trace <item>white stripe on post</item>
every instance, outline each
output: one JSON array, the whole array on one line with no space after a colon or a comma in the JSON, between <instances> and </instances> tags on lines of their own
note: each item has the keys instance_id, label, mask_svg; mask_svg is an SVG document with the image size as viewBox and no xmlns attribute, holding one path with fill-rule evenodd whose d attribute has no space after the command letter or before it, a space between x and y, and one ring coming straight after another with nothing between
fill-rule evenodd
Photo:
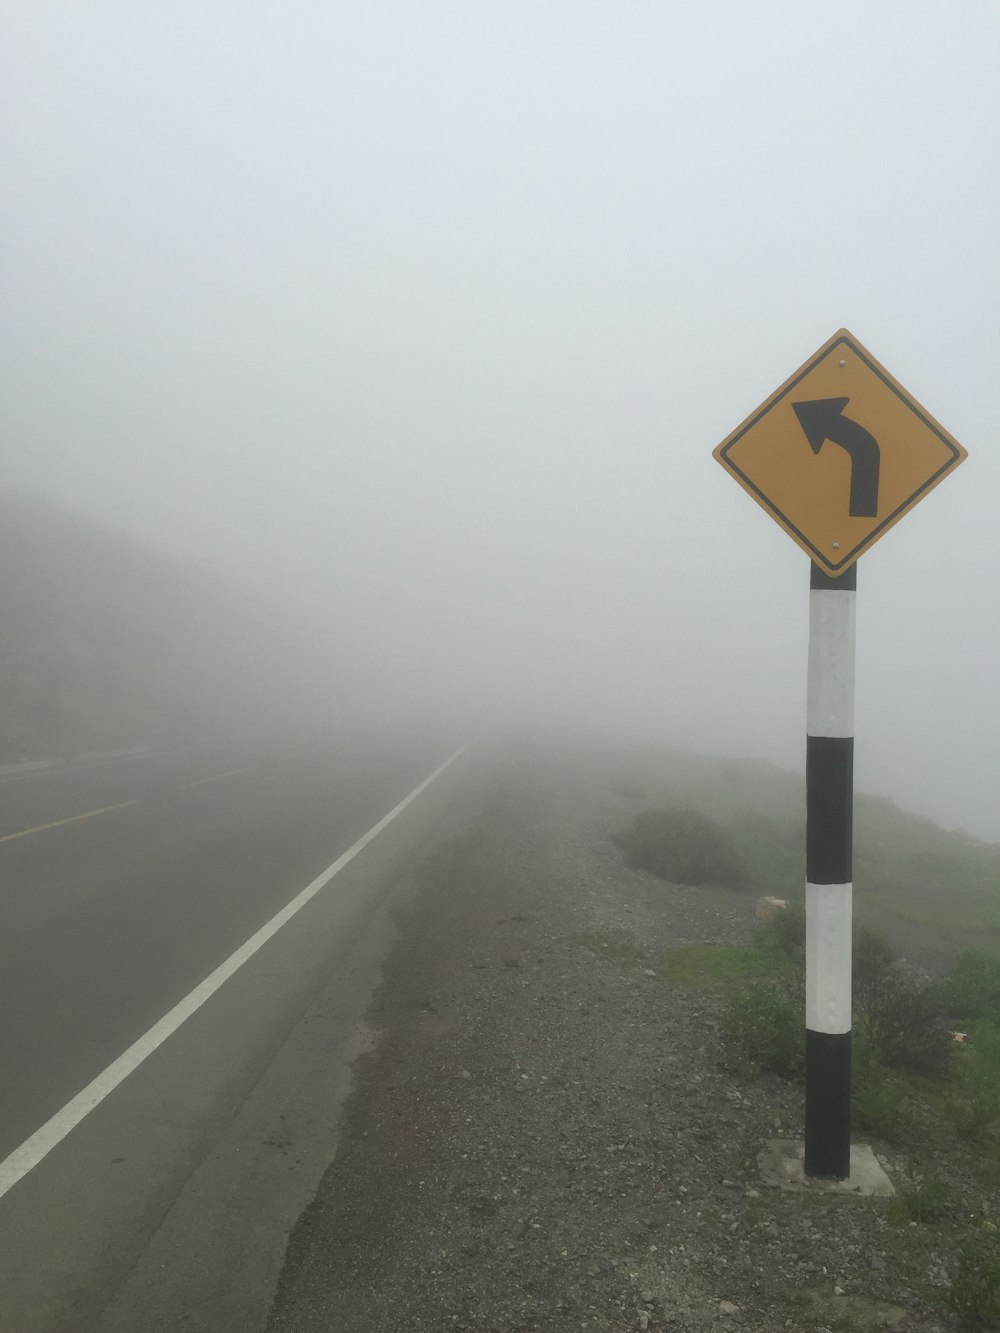
<instances>
[{"instance_id":1,"label":"white stripe on post","mask_svg":"<svg viewBox=\"0 0 1000 1333\"><path fill-rule=\"evenodd\" d=\"M854 735L854 679L856 591L812 589L810 593L810 622L807 700L807 733L811 736L849 737Z\"/></svg>"},{"instance_id":2,"label":"white stripe on post","mask_svg":"<svg viewBox=\"0 0 1000 1333\"><path fill-rule=\"evenodd\" d=\"M806 884L806 1027L811 1031L828 1034L845 1034L851 1031L851 966L852 884Z\"/></svg>"}]
</instances>

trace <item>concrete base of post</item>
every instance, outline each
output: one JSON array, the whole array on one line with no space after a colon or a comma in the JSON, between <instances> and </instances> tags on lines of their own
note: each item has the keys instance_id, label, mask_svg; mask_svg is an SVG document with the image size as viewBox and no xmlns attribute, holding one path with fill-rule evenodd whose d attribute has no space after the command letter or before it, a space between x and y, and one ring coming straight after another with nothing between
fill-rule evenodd
<instances>
[{"instance_id":1,"label":"concrete base of post","mask_svg":"<svg viewBox=\"0 0 1000 1333\"><path fill-rule=\"evenodd\" d=\"M893 1196L895 1190L887 1174L870 1147L863 1144L852 1144L850 1151L850 1177L842 1180L813 1178L806 1175L804 1164L805 1145L802 1141L788 1140L772 1140L757 1157L762 1183L784 1190L863 1196Z\"/></svg>"}]
</instances>

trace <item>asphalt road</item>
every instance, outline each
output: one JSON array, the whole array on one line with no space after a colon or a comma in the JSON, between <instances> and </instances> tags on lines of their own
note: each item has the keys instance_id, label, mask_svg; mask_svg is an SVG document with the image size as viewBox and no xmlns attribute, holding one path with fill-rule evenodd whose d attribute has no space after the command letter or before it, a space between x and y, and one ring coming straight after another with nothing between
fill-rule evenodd
<instances>
[{"instance_id":1,"label":"asphalt road","mask_svg":"<svg viewBox=\"0 0 1000 1333\"><path fill-rule=\"evenodd\" d=\"M345 1070L363 1037L359 1024L388 938L387 906L411 881L421 858L468 794L467 758L454 765L0 1200L0 1328L25 1333L168 1328L252 1328L266 1319L265 1293L288 1232L332 1152L337 1104L346 1089ZM0 1031L4 1090L0 1102L0 1159L6 1159L446 759L461 738L414 732L255 750L220 746L128 757L0 778ZM300 1123L294 1144L287 1127Z\"/></svg>"}]
</instances>

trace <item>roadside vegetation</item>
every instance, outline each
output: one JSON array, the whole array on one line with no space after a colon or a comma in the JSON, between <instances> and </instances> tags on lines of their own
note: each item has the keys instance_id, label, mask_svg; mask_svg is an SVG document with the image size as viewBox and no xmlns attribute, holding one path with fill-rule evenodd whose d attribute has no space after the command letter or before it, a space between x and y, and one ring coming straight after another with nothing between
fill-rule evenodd
<instances>
[{"instance_id":1,"label":"roadside vegetation","mask_svg":"<svg viewBox=\"0 0 1000 1333\"><path fill-rule=\"evenodd\" d=\"M692 884L713 883L753 893L792 899L801 894L805 876L805 780L763 761L718 759L686 753L649 750L629 756L614 790L639 806L631 824L618 838L630 863L674 882ZM936 955L942 968L950 956L965 950L1000 956L1000 847L959 831L949 831L897 808L891 801L861 793L855 800L855 910L859 920L886 933L900 951L910 957L918 950L925 961Z\"/></svg>"},{"instance_id":2,"label":"roadside vegetation","mask_svg":"<svg viewBox=\"0 0 1000 1333\"><path fill-rule=\"evenodd\" d=\"M631 866L649 870L667 880L698 886L709 883L731 888L746 888L749 883L749 870L732 839L716 821L696 810L687 808L665 807L644 811L636 816L630 828L618 839Z\"/></svg>"},{"instance_id":3,"label":"roadside vegetation","mask_svg":"<svg viewBox=\"0 0 1000 1333\"><path fill-rule=\"evenodd\" d=\"M880 1140L911 1156L914 1177L884 1206L888 1220L896 1226L929 1225L951 1228L958 1236L958 1258L947 1301L967 1329L992 1330L1000 1319L1000 1230L995 1219L950 1184L929 1172L928 1164L958 1160L958 1178L977 1179L1000 1189L1000 959L974 951L957 956L942 978L929 982L898 959L885 937L863 926L855 931L852 1115L856 1133ZM759 1073L797 1081L805 1069L803 1012L805 915L799 904L762 923L751 946L689 944L666 951L657 970L669 981L719 994L724 1060L732 1071L749 1078Z\"/></svg>"},{"instance_id":4,"label":"roadside vegetation","mask_svg":"<svg viewBox=\"0 0 1000 1333\"><path fill-rule=\"evenodd\" d=\"M941 978L927 981L898 958L884 936L864 926L855 929L854 1025L852 1048L852 1119L856 1136L884 1144L910 1165L895 1197L878 1203L891 1227L905 1229L912 1225L936 1229L954 1257L943 1299L965 1329L984 1331L1000 1328L1000 1073L1000 959L976 951L959 955ZM654 970L669 983L710 993L718 998L723 1064L738 1077L801 1081L805 1069L803 1012L805 915L799 903L760 924L750 945L688 944L666 950Z\"/></svg>"},{"instance_id":5,"label":"roadside vegetation","mask_svg":"<svg viewBox=\"0 0 1000 1333\"><path fill-rule=\"evenodd\" d=\"M1000 962L1000 847L906 814L885 800L861 796L856 800L852 1080L852 1113L855 1132L909 1164L895 1198L877 1203L890 1226L936 1229L951 1258L945 1304L967 1330L1000 1330ZM669 983L713 994L717 1000L724 1063L736 1077L801 1080L804 1069L805 862L803 782L766 764L719 761L686 755L646 767L630 785L645 805L619 839L630 863L680 885L712 884L786 900L789 906L759 925L749 945L693 943L670 949L656 962L655 971Z\"/></svg>"}]
</instances>

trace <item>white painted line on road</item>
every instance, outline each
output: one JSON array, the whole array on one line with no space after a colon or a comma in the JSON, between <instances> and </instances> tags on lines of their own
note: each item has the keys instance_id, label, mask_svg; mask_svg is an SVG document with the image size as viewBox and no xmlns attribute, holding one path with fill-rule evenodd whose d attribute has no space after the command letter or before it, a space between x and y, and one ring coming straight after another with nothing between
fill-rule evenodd
<instances>
[{"instance_id":1,"label":"white painted line on road","mask_svg":"<svg viewBox=\"0 0 1000 1333\"><path fill-rule=\"evenodd\" d=\"M5 842L84 820L97 816L138 804L140 800L136 799L131 800L96 809L73 816L4 835L0 835L0 843Z\"/></svg>"},{"instance_id":2,"label":"white painted line on road","mask_svg":"<svg viewBox=\"0 0 1000 1333\"><path fill-rule=\"evenodd\" d=\"M455 752L427 777L352 846L306 887L193 990L58 1112L0 1164L0 1198L47 1156L69 1133L188 1019L246 962L364 849L469 748L470 741Z\"/></svg>"},{"instance_id":3,"label":"white painted line on road","mask_svg":"<svg viewBox=\"0 0 1000 1333\"><path fill-rule=\"evenodd\" d=\"M253 771L251 767L243 767L218 774L208 776L187 783L179 784L177 790L182 790L198 786L203 784L221 780L225 778Z\"/></svg>"}]
</instances>

